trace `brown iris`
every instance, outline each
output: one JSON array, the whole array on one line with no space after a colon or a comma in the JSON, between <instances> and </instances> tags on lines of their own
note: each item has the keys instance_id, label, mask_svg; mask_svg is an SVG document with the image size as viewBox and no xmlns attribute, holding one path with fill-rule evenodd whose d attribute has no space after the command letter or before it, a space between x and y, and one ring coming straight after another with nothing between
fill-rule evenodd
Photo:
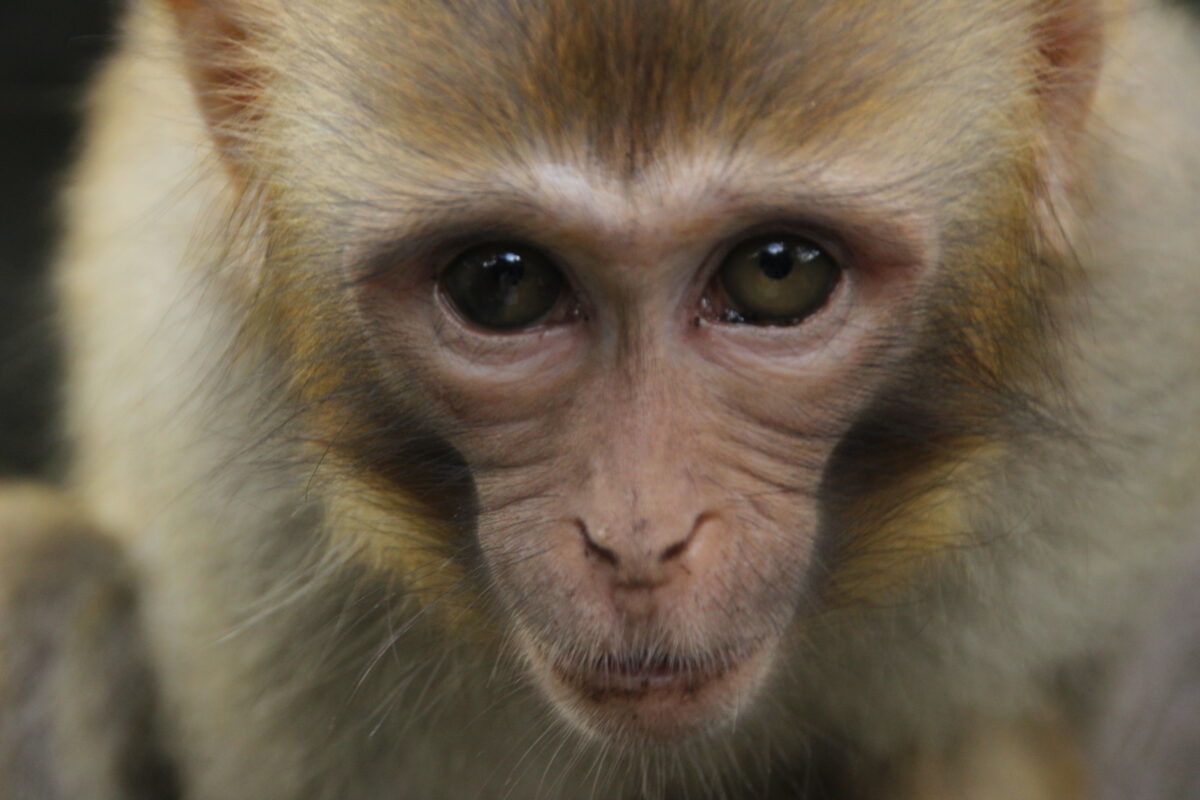
<instances>
[{"instance_id":1,"label":"brown iris","mask_svg":"<svg viewBox=\"0 0 1200 800\"><path fill-rule=\"evenodd\" d=\"M471 249L454 260L439 278L442 290L461 315L469 321L482 327L497 330L516 330L533 326L544 318L555 306L563 290L563 276L546 257L531 248L506 244L488 244Z\"/></svg>"},{"instance_id":2,"label":"brown iris","mask_svg":"<svg viewBox=\"0 0 1200 800\"><path fill-rule=\"evenodd\" d=\"M719 271L720 283L732 306L723 314L726 321L765 325L791 325L799 323L822 307L826 303L837 283L842 269L820 246L804 238L795 236L772 236L752 240L740 245L726 258Z\"/></svg>"}]
</instances>

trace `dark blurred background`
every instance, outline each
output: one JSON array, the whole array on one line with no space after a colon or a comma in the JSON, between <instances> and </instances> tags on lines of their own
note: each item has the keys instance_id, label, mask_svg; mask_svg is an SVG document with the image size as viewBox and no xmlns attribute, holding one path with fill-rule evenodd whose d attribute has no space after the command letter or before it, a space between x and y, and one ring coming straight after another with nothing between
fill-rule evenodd
<instances>
[{"instance_id":1,"label":"dark blurred background","mask_svg":"<svg viewBox=\"0 0 1200 800\"><path fill-rule=\"evenodd\" d=\"M76 141L83 81L111 45L112 17L122 0L0 0L0 477L54 472L60 450L55 435L55 387L58 359L45 276L56 228L56 194ZM1200 8L1200 0L1187 0L1189 5Z\"/></svg>"},{"instance_id":2,"label":"dark blurred background","mask_svg":"<svg viewBox=\"0 0 1200 800\"><path fill-rule=\"evenodd\" d=\"M54 385L58 362L50 318L45 274L56 225L56 190L76 140L82 82L111 43L111 18L119 0L0 0L0 476L53 471L58 449L52 432L55 415Z\"/></svg>"}]
</instances>

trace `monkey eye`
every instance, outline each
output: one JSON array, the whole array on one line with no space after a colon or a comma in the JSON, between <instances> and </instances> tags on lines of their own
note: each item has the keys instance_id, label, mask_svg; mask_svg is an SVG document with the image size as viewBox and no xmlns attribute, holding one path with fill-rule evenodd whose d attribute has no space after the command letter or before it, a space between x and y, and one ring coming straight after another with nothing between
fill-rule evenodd
<instances>
[{"instance_id":1,"label":"monkey eye","mask_svg":"<svg viewBox=\"0 0 1200 800\"><path fill-rule=\"evenodd\" d=\"M440 287L459 313L468 320L482 327L495 330L515 330L531 326L543 319L555 306L563 290L564 282L562 275L549 259L530 247L496 243L478 246L458 256L440 276Z\"/></svg>"},{"instance_id":2,"label":"monkey eye","mask_svg":"<svg viewBox=\"0 0 1200 800\"><path fill-rule=\"evenodd\" d=\"M830 297L840 277L841 269L837 262L818 245L802 237L787 235L778 235L753 239L738 246L725 259L719 270L720 285L729 300L720 318L727 322L785 326L797 324L820 309Z\"/></svg>"}]
</instances>

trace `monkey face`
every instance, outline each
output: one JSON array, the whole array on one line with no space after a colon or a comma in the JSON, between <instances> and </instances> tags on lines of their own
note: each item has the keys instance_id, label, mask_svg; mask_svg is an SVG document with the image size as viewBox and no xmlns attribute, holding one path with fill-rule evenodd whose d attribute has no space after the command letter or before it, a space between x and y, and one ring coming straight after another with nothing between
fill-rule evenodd
<instances>
[{"instance_id":1,"label":"monkey face","mask_svg":"<svg viewBox=\"0 0 1200 800\"><path fill-rule=\"evenodd\" d=\"M485 210L464 236L461 219L447 233L421 233L430 250L389 249L422 263L422 269L384 270L359 283L358 295L381 373L406 412L445 442L470 476L470 545L454 556L477 574L535 681L562 712L591 733L664 740L721 726L747 707L768 679L781 635L821 589L822 482L832 454L904 340L886 335L910 313L908 299L929 257L919 233L892 220L873 226L880 240L843 238L792 208L741 207L710 197L711 181L702 166L693 164L634 182L600 182L560 166L535 173L522 199Z\"/></svg>"}]
</instances>

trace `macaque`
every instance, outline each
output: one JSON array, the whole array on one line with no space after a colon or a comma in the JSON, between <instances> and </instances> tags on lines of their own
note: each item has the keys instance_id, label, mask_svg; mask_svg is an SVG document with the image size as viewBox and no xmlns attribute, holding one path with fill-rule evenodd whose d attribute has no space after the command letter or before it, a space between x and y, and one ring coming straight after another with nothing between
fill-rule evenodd
<instances>
[{"instance_id":1,"label":"macaque","mask_svg":"<svg viewBox=\"0 0 1200 800\"><path fill-rule=\"evenodd\" d=\"M1178 8L1111 0L133 0L117 49L91 93L88 136L66 191L66 231L57 278L69 365L64 397L71 466L63 489L14 488L0 505L0 794L7 798L249 800L500 798L802 798L808 800L1069 800L1108 796L1097 755L1115 676L1196 535L1200 434L1200 58L1195 26Z\"/></svg>"}]
</instances>

